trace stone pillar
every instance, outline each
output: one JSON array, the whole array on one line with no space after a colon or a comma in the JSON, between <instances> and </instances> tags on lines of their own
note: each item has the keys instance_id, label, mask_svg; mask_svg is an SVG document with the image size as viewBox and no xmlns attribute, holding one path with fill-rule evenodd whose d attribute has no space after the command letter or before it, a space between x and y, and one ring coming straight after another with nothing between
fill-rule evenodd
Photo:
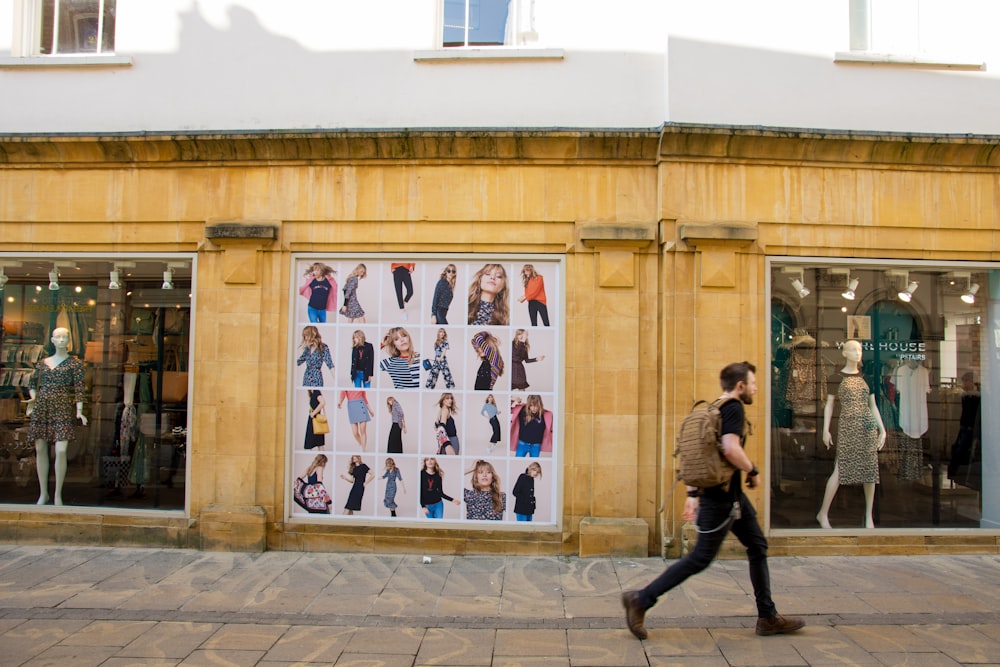
<instances>
[{"instance_id":1,"label":"stone pillar","mask_svg":"<svg viewBox=\"0 0 1000 667\"><path fill-rule=\"evenodd\" d=\"M199 517L202 550L263 551L266 547L266 513L259 500L258 482L269 488L271 480L258 480L259 461L265 448L262 437L277 420L277 407L262 399L262 386L275 380L269 369L280 361L273 358L273 345L267 346L268 359L263 356L265 338L273 328L264 319L277 319L278 313L265 313L266 296L262 278L262 255L277 239L278 225L227 223L207 226L199 271L198 325L195 362L196 384L192 514Z\"/></svg>"},{"instance_id":2,"label":"stone pillar","mask_svg":"<svg viewBox=\"0 0 1000 667\"><path fill-rule=\"evenodd\" d=\"M590 435L590 452L577 452L577 458L589 459L591 474L588 487L589 505L580 523L580 556L633 555L648 553L649 524L639 517L639 452L640 356L641 302L638 276L637 255L656 241L657 224L577 223L577 233L580 248L594 252L593 305L590 321L593 339L589 351L578 344L569 346L571 353L581 354L593 368L592 397L592 431ZM570 326L566 336L577 336L583 333Z\"/></svg>"}]
</instances>

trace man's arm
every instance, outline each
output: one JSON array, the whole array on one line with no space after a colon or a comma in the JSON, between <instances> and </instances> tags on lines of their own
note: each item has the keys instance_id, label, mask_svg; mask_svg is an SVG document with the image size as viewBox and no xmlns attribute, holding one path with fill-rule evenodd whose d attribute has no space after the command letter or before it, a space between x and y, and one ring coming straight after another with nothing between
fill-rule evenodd
<instances>
[{"instance_id":1,"label":"man's arm","mask_svg":"<svg viewBox=\"0 0 1000 667\"><path fill-rule=\"evenodd\" d=\"M756 469L754 465L746 454L740 443L740 436L730 433L722 435L722 447L725 458L735 467L744 472L749 473ZM747 478L749 486L754 487L757 485L757 475L749 476Z\"/></svg>"}]
</instances>

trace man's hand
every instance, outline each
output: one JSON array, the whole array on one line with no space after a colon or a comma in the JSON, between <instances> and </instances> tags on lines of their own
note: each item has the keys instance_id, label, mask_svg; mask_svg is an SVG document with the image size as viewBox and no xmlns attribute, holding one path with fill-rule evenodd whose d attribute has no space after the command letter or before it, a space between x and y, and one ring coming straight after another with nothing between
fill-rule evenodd
<instances>
[{"instance_id":1,"label":"man's hand","mask_svg":"<svg viewBox=\"0 0 1000 667\"><path fill-rule=\"evenodd\" d=\"M694 521L696 517L699 504L699 499L695 497L687 497L682 515L682 518L686 521Z\"/></svg>"}]
</instances>

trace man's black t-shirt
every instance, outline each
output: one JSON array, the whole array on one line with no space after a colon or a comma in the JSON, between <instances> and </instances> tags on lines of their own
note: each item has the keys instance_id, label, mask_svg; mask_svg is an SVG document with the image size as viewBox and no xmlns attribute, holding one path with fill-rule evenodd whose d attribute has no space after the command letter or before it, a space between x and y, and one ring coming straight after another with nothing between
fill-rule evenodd
<instances>
[{"instance_id":1,"label":"man's black t-shirt","mask_svg":"<svg viewBox=\"0 0 1000 667\"><path fill-rule=\"evenodd\" d=\"M740 399L726 401L720 408L721 420L721 435L734 434L740 437L742 447L744 443L744 434L745 416L744 405ZM702 493L703 497L715 500L729 502L740 493L741 475L740 470L735 470L728 489L724 491L722 486L706 489Z\"/></svg>"}]
</instances>

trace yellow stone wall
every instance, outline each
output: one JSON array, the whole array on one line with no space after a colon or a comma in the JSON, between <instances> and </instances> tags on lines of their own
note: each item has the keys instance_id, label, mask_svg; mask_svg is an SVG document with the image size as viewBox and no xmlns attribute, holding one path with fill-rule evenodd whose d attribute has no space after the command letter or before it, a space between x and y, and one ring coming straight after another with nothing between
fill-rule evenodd
<instances>
[{"instance_id":1,"label":"yellow stone wall","mask_svg":"<svg viewBox=\"0 0 1000 667\"><path fill-rule=\"evenodd\" d=\"M462 553L632 553L644 543L647 553L676 550L683 493L669 499L674 426L695 398L715 396L719 368L742 359L766 363L766 255L995 260L999 167L974 142L905 149L899 138L775 137L747 132L672 128L660 133L404 134L224 138L46 139L0 142L0 251L11 252L76 251L105 252L198 252L191 431L190 521L134 518L130 529L86 509L86 542L195 546L207 549L336 549ZM402 252L558 253L566 256L564 513L562 531L463 531L286 522L284 505L289 268L293 252ZM43 541L56 515L34 511L0 513L0 538ZM772 552L869 552L882 548L870 539L776 540ZM946 544L932 535L909 538L891 548L906 551L997 549L996 537L977 535ZM221 223L273 226L275 239L209 239L206 228ZM760 432L747 443L751 460L765 461L765 439ZM748 417L763 425L768 388L763 387ZM751 499L761 509L765 500L755 490Z\"/></svg>"},{"instance_id":2,"label":"yellow stone wall","mask_svg":"<svg viewBox=\"0 0 1000 667\"><path fill-rule=\"evenodd\" d=\"M766 319L767 256L795 256L984 261L1000 260L997 232L1000 213L1000 161L989 141L938 140L916 145L900 137L784 136L755 131L738 132L673 128L664 132L659 165L661 240L664 248L675 242L677 251L664 258L664 332L674 339L664 344L664 452L669 452L673 427L690 408L691 399L718 393L717 372L726 362L747 359L760 365L767 362L769 326ZM828 537L801 535L771 537L771 554L971 553L1000 551L1000 537L988 531L936 534L909 533ZM746 411L752 423L764 425L769 402L767 387L761 386L756 403ZM766 461L766 437L761 428L746 444L752 461ZM662 529L667 537L679 538L680 523L668 515ZM747 493L763 517L765 485ZM683 498L674 498L674 510L678 512ZM729 263L731 276L719 268ZM667 552L680 553L676 542Z\"/></svg>"}]
</instances>

